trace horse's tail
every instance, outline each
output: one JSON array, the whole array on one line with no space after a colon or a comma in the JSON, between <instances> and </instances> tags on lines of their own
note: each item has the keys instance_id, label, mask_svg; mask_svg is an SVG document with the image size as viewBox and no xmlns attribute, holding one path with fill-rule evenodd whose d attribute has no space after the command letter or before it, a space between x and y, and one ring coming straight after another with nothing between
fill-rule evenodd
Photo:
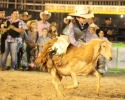
<instances>
[{"instance_id":1,"label":"horse's tail","mask_svg":"<svg viewBox=\"0 0 125 100\"><path fill-rule=\"evenodd\" d=\"M41 52L40 56L35 60L35 64L40 67L44 66L42 65L47 61L50 51L51 53L50 49L54 43L55 43L57 39L51 39L47 41L44 45Z\"/></svg>"}]
</instances>

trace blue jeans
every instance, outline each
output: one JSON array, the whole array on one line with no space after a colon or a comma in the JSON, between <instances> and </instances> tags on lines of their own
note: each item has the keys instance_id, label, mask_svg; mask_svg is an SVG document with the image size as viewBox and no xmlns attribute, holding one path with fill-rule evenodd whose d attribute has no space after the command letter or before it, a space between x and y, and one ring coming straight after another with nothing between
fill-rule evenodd
<instances>
[{"instance_id":1,"label":"blue jeans","mask_svg":"<svg viewBox=\"0 0 125 100\"><path fill-rule=\"evenodd\" d=\"M5 42L5 51L2 56L2 59L1 64L3 69L5 69L6 65L6 61L9 53L10 53L11 59L11 69L14 69L16 64L17 64L17 54L20 44L21 43L13 42Z\"/></svg>"}]
</instances>

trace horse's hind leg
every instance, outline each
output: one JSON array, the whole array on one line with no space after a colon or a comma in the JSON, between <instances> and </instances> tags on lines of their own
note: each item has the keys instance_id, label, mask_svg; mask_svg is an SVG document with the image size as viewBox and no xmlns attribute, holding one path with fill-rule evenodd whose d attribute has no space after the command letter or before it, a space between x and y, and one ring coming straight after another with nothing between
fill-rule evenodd
<instances>
[{"instance_id":1,"label":"horse's hind leg","mask_svg":"<svg viewBox=\"0 0 125 100\"><path fill-rule=\"evenodd\" d=\"M71 76L73 80L73 85L64 85L64 88L68 89L77 88L78 86L77 78L76 77L76 73L75 72L71 72Z\"/></svg>"},{"instance_id":2,"label":"horse's hind leg","mask_svg":"<svg viewBox=\"0 0 125 100\"><path fill-rule=\"evenodd\" d=\"M57 95L61 97L65 97L64 96L61 92L58 87L58 83L60 80L58 75L57 75L55 67L54 66L51 70L51 73L50 71L52 78L52 83L54 87L57 92Z\"/></svg>"},{"instance_id":3,"label":"horse's hind leg","mask_svg":"<svg viewBox=\"0 0 125 100\"><path fill-rule=\"evenodd\" d=\"M99 96L100 83L101 76L99 72L95 70L95 72L94 70L92 74L96 76L97 78L97 87L96 92Z\"/></svg>"}]
</instances>

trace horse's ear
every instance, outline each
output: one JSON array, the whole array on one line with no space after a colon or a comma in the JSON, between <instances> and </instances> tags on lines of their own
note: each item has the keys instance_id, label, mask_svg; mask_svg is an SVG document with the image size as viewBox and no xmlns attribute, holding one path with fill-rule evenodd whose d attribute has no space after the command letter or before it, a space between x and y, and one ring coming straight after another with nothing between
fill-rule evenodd
<instances>
[{"instance_id":1,"label":"horse's ear","mask_svg":"<svg viewBox=\"0 0 125 100\"><path fill-rule=\"evenodd\" d=\"M94 52L95 54L100 52L101 48L101 44L104 42L102 41L98 43L97 43L94 48Z\"/></svg>"}]
</instances>

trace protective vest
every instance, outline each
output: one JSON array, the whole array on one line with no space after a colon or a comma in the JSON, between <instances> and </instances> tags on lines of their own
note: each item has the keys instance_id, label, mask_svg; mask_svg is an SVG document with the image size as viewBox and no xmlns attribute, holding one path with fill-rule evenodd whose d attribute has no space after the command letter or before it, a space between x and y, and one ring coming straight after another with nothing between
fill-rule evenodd
<instances>
[{"instance_id":1,"label":"protective vest","mask_svg":"<svg viewBox=\"0 0 125 100\"><path fill-rule=\"evenodd\" d=\"M78 27L74 27L74 33L76 41L79 40L81 36L85 35L83 30L82 32Z\"/></svg>"}]
</instances>

